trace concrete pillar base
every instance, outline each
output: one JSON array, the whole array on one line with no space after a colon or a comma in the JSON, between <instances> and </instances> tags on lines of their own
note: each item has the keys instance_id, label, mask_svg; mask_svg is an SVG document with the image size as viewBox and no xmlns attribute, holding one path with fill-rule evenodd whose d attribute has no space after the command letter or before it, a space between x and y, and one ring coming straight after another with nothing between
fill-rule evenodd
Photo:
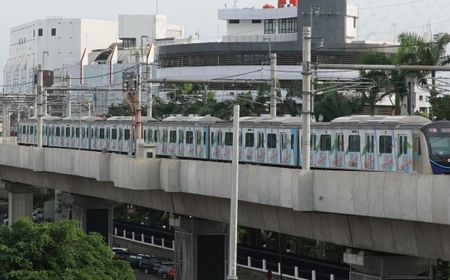
<instances>
[{"instance_id":1,"label":"concrete pillar base","mask_svg":"<svg viewBox=\"0 0 450 280\"><path fill-rule=\"evenodd\" d=\"M220 223L202 220L186 218L171 219L171 224L175 229L175 260L177 268L176 280L197 280L220 279L225 279L226 268L226 264L228 232L228 225Z\"/></svg>"},{"instance_id":2,"label":"concrete pillar base","mask_svg":"<svg viewBox=\"0 0 450 280\"><path fill-rule=\"evenodd\" d=\"M33 194L34 188L31 186L23 184L8 182L3 182L3 187L8 193L8 225L10 226L21 217L32 217L33 209Z\"/></svg>"}]
</instances>

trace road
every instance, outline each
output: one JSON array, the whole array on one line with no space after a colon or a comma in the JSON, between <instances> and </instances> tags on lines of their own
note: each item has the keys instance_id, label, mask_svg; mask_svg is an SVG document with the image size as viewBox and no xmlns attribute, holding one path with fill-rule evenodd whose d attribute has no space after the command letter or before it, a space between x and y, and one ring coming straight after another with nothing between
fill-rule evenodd
<instances>
[{"instance_id":1,"label":"road","mask_svg":"<svg viewBox=\"0 0 450 280\"><path fill-rule=\"evenodd\" d=\"M138 271L136 271L136 280L160 280L162 279L155 274L147 274L147 275Z\"/></svg>"}]
</instances>

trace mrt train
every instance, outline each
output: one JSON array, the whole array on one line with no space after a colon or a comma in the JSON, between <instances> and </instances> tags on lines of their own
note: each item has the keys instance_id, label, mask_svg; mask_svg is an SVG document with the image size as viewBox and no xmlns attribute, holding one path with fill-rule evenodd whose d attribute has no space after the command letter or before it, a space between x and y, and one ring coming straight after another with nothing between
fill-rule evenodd
<instances>
[{"instance_id":1,"label":"mrt train","mask_svg":"<svg viewBox=\"0 0 450 280\"><path fill-rule=\"evenodd\" d=\"M311 131L311 168L328 169L433 174L450 174L450 122L434 122L419 116L371 116L358 115L338 118L328 123L313 123ZM160 121L150 118L143 117L142 135L144 143L156 145L157 156L218 161L230 161L232 156L232 144L233 140L232 123L209 116L173 116ZM240 162L247 163L302 168L301 151L302 138L301 118L288 116L274 118L262 116L240 118ZM104 119L99 117L63 118L46 116L43 123L43 146L50 147L103 151L118 153L129 153L133 146L133 127L131 117L115 117ZM18 143L24 145L37 145L37 119L31 119L20 122L18 130Z\"/></svg>"}]
</instances>

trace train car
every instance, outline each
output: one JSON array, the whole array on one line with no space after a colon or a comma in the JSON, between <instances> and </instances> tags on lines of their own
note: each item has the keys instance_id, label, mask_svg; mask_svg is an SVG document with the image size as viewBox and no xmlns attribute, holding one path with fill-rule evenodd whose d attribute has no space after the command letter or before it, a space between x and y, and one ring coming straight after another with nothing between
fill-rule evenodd
<instances>
[{"instance_id":1,"label":"train car","mask_svg":"<svg viewBox=\"0 0 450 280\"><path fill-rule=\"evenodd\" d=\"M420 116L350 116L336 119L329 123L313 123L311 129L311 167L321 169L333 169L363 171L393 172L433 174L450 174L450 122L433 122ZM175 116L158 122L153 119L143 118L143 142L157 145L157 156L231 161L233 138L232 123L208 116L204 117L194 116L185 117ZM245 117L240 119L240 162L301 168L301 147L302 135L301 118L288 116L273 118L263 117ZM131 117L114 117L107 120L91 117L62 119L48 116L44 118L43 133L43 142L44 146L128 153L132 151L133 128ZM19 125L18 143L25 145L36 145L37 119L23 120Z\"/></svg>"},{"instance_id":2,"label":"train car","mask_svg":"<svg viewBox=\"0 0 450 280\"><path fill-rule=\"evenodd\" d=\"M210 159L209 136L209 129L211 125L221 122L222 120L218 118L210 116L173 116L164 119L157 128L155 133L160 136L157 138L157 154L163 156L173 156L187 158Z\"/></svg>"}]
</instances>

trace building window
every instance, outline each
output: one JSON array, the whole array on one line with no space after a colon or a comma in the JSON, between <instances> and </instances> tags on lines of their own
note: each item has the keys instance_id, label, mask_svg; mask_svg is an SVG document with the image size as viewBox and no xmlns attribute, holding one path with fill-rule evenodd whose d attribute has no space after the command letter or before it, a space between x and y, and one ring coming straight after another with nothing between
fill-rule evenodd
<instances>
[{"instance_id":1,"label":"building window","mask_svg":"<svg viewBox=\"0 0 450 280\"><path fill-rule=\"evenodd\" d=\"M229 24L239 24L240 22L240 20L229 20Z\"/></svg>"},{"instance_id":2,"label":"building window","mask_svg":"<svg viewBox=\"0 0 450 280\"><path fill-rule=\"evenodd\" d=\"M51 31L51 36L56 36L56 28L52 28Z\"/></svg>"},{"instance_id":3,"label":"building window","mask_svg":"<svg viewBox=\"0 0 450 280\"><path fill-rule=\"evenodd\" d=\"M421 94L419 97L419 101L423 101L423 96Z\"/></svg>"},{"instance_id":4,"label":"building window","mask_svg":"<svg viewBox=\"0 0 450 280\"><path fill-rule=\"evenodd\" d=\"M123 48L135 48L136 46L136 38L123 38L122 40Z\"/></svg>"},{"instance_id":5,"label":"building window","mask_svg":"<svg viewBox=\"0 0 450 280\"><path fill-rule=\"evenodd\" d=\"M296 33L297 31L297 19L295 18L288 18L286 19L279 19L278 22L279 29L279 33Z\"/></svg>"},{"instance_id":6,"label":"building window","mask_svg":"<svg viewBox=\"0 0 450 280\"><path fill-rule=\"evenodd\" d=\"M44 29L40 28L38 30L38 36L41 37L43 36L43 30Z\"/></svg>"},{"instance_id":7,"label":"building window","mask_svg":"<svg viewBox=\"0 0 450 280\"><path fill-rule=\"evenodd\" d=\"M260 20L252 20L252 24L261 24L262 21Z\"/></svg>"},{"instance_id":8,"label":"building window","mask_svg":"<svg viewBox=\"0 0 450 280\"><path fill-rule=\"evenodd\" d=\"M353 28L355 28L356 30L357 24L357 18L355 17L353 17Z\"/></svg>"},{"instance_id":9,"label":"building window","mask_svg":"<svg viewBox=\"0 0 450 280\"><path fill-rule=\"evenodd\" d=\"M274 34L275 32L275 21L273 19L269 19L264 21L264 34Z\"/></svg>"}]
</instances>

